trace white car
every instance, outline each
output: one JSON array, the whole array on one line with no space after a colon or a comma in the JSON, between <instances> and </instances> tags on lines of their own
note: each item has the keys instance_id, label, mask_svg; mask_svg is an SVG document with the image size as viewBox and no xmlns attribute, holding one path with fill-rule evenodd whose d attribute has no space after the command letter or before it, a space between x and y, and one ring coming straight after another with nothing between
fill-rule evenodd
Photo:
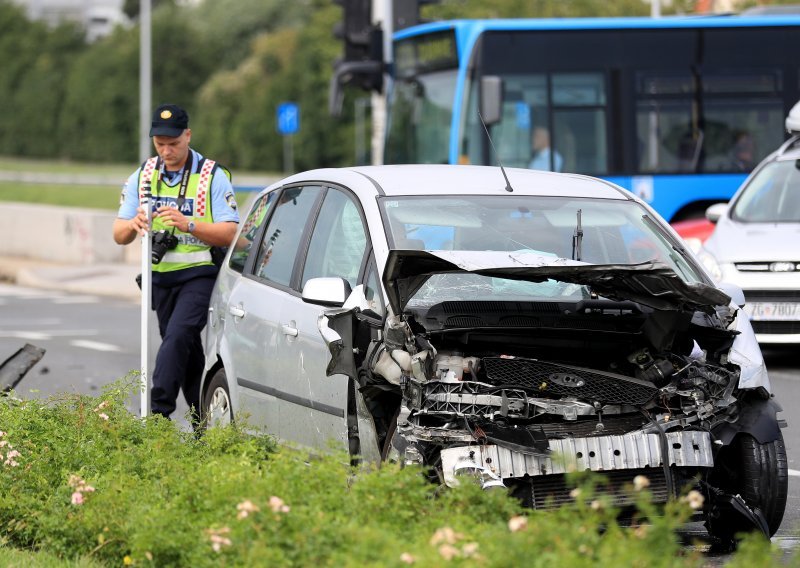
<instances>
[{"instance_id":1,"label":"white car","mask_svg":"<svg viewBox=\"0 0 800 568\"><path fill-rule=\"evenodd\" d=\"M618 186L587 176L477 166L411 165L314 170L289 177L259 193L222 267L211 302L206 339L206 372L202 388L203 414L210 424L242 419L254 431L267 432L288 443L325 449L332 440L356 459L426 465L434 482L452 486L466 475L486 487L503 487L529 507L542 508L570 500L563 473L570 467L604 472L610 493L624 506L624 486L640 475L648 476L655 501L664 502L691 485L706 495L704 512L710 534L730 542L736 532L756 529L772 535L780 525L786 502L788 472L778 413L760 350L746 316L712 281L679 238L648 206Z\"/></svg>"},{"instance_id":2,"label":"white car","mask_svg":"<svg viewBox=\"0 0 800 568\"><path fill-rule=\"evenodd\" d=\"M786 143L759 164L728 204L717 204L708 209L707 217L717 225L698 256L715 279L736 284L743 290L746 302L743 309L749 316L759 342L763 344L789 344L800 343L800 168L800 135L794 134ZM797 104L786 120L787 130L800 133L800 104Z\"/></svg>"}]
</instances>

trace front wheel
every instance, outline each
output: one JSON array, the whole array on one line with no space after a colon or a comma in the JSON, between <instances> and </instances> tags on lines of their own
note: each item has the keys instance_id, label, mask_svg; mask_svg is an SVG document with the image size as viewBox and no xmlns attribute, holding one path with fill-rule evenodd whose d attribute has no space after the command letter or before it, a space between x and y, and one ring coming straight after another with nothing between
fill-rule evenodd
<instances>
[{"instance_id":1,"label":"front wheel","mask_svg":"<svg viewBox=\"0 0 800 568\"><path fill-rule=\"evenodd\" d=\"M782 435L772 442L761 444L749 435L741 435L739 445L742 459L741 468L741 476L742 496L747 503L760 509L764 515L769 527L770 536L774 535L780 527L783 517L787 500L788 488L788 464L786 451Z\"/></svg>"},{"instance_id":2,"label":"front wheel","mask_svg":"<svg viewBox=\"0 0 800 568\"><path fill-rule=\"evenodd\" d=\"M203 401L203 421L206 428L210 428L214 426L224 426L230 424L233 419L233 413L230 395L226 373L224 368L220 368L213 376L205 393Z\"/></svg>"},{"instance_id":3,"label":"front wheel","mask_svg":"<svg viewBox=\"0 0 800 568\"><path fill-rule=\"evenodd\" d=\"M729 495L740 496L751 509L757 509L763 516L765 532L772 536L778 531L782 521L787 501L788 487L788 464L786 451L782 435L770 442L761 443L748 434L740 434L731 445L723 450L718 457L711 483ZM737 523L737 517L732 515L720 515L710 519L709 532L714 536L729 540L742 530L744 526Z\"/></svg>"}]
</instances>

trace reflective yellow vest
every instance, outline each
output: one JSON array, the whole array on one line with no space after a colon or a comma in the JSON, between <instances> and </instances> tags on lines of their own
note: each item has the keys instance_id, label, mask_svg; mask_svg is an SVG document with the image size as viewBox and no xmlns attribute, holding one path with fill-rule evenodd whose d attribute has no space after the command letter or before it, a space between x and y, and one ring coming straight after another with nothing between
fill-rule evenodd
<instances>
[{"instance_id":1,"label":"reflective yellow vest","mask_svg":"<svg viewBox=\"0 0 800 568\"><path fill-rule=\"evenodd\" d=\"M197 266L212 265L211 247L191 234L175 228L174 233L179 242L175 248L166 252L159 264L152 264L153 272L171 272ZM210 190L216 164L214 160L204 159L199 172L190 174L186 189L185 200L181 208L182 213L191 221L213 223ZM142 187L144 180L150 179L153 206L154 210L163 205L177 206L180 190L180 183L171 188L164 183L158 184L159 171L157 167L158 157L152 157L142 166L139 178L139 196L142 200ZM153 218L152 231L166 230L171 231L173 227L168 227L161 218ZM190 149L189 160L185 166L194 168L193 155Z\"/></svg>"}]
</instances>

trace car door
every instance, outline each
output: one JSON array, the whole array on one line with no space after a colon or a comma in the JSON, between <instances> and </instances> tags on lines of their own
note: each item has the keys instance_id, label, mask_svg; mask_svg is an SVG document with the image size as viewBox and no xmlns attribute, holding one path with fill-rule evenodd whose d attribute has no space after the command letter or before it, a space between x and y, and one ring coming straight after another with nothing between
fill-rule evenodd
<instances>
[{"instance_id":1,"label":"car door","mask_svg":"<svg viewBox=\"0 0 800 568\"><path fill-rule=\"evenodd\" d=\"M281 437L308 446L325 448L332 438L344 444L347 436L348 377L342 375L326 376L326 368L330 355L317 326L318 317L327 308L304 302L298 294L286 299L282 306L281 317L282 336L278 339L282 362L289 362L292 368L286 368L283 386L287 403L281 407ZM299 274L298 289L302 288L309 279L319 277L343 277L353 288L360 282L369 245L362 211L355 196L343 189L331 187L327 189L309 241L308 250Z\"/></svg>"},{"instance_id":2,"label":"car door","mask_svg":"<svg viewBox=\"0 0 800 568\"><path fill-rule=\"evenodd\" d=\"M279 195L267 224L260 234L256 256L247 265L243 276L231 288L227 305L226 328L230 359L234 362L235 376L229 377L230 387L237 390L239 406L234 409L251 428L279 435L281 386L282 378L281 348L283 335L280 320L283 304L292 295L291 280L301 243L307 240L306 227L322 196L322 188L314 186L284 188Z\"/></svg>"}]
</instances>

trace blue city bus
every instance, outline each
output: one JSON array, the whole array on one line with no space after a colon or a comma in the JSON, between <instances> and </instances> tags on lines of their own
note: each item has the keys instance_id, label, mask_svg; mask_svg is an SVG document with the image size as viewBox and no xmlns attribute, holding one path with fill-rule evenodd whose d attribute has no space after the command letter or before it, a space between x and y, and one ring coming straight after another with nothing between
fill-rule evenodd
<instances>
[{"instance_id":1,"label":"blue city bus","mask_svg":"<svg viewBox=\"0 0 800 568\"><path fill-rule=\"evenodd\" d=\"M785 140L784 118L800 97L800 62L795 51L800 45L800 16L713 15L652 18L586 18L459 20L428 23L401 30L393 36L393 66L383 163L443 163L498 164L498 159L506 167L533 167L592 175L611 180L645 199L670 222L700 216L708 205L729 199L754 165ZM550 151L542 150L541 139L549 138ZM493 150L478 112L492 135Z\"/></svg>"}]
</instances>

